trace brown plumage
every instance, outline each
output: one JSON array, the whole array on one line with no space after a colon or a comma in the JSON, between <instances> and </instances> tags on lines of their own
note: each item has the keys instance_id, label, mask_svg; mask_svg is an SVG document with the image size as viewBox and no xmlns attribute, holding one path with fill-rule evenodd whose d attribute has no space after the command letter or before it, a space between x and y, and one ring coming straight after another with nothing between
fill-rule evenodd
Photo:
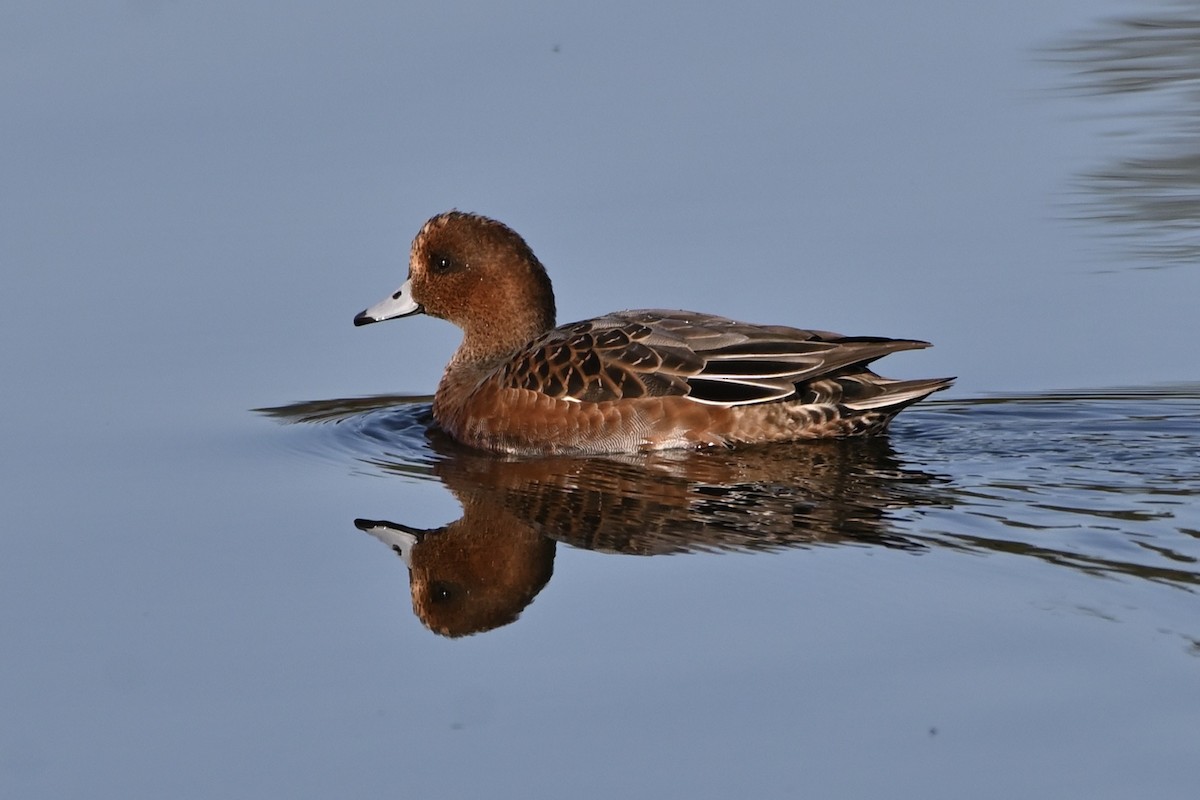
<instances>
[{"instance_id":1,"label":"brown plumage","mask_svg":"<svg viewBox=\"0 0 1200 800\"><path fill-rule=\"evenodd\" d=\"M952 379L892 380L875 375L866 365L892 352L928 347L925 341L846 336L827 332L748 324L703 313L657 310L622 311L556 328L554 299L549 276L523 239L500 222L454 210L430 219L413 241L408 281L392 296L354 317L356 326L421 312L452 321L464 330L464 340L447 367L434 399L434 418L453 437L469 445L509 453L609 452L751 443L859 435L881 431L899 410L951 384Z\"/></svg>"}]
</instances>

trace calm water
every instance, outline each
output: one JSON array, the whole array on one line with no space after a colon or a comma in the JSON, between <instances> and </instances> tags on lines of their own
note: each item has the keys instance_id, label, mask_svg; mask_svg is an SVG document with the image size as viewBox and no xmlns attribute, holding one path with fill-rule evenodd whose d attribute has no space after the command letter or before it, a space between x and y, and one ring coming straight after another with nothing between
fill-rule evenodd
<instances>
[{"instance_id":1,"label":"calm water","mask_svg":"<svg viewBox=\"0 0 1200 800\"><path fill-rule=\"evenodd\" d=\"M627 3L588 10L538 4L177 4L147 1L69 9L17 2L0 10L0 255L5 271L0 480L0 797L699 797L1192 798L1200 755L1200 273L1196 235L1196 3L752 4L737 12ZM934 349L888 357L885 375L960 375L956 388L902 414L886 439L608 459L502 459L462 450L430 427L428 396L457 340L450 325L424 318L354 330L351 315L400 283L409 239L429 215L453 206L496 216L523 232L554 278L562 322L625 307L685 307L749 320L932 340Z\"/></svg>"}]
</instances>

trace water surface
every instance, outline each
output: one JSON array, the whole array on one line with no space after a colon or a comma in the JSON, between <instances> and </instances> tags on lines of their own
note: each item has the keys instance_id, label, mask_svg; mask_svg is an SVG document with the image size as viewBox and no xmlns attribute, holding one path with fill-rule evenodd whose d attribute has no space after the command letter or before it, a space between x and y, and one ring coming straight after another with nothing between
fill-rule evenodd
<instances>
[{"instance_id":1,"label":"water surface","mask_svg":"<svg viewBox=\"0 0 1200 800\"><path fill-rule=\"evenodd\" d=\"M743 4L735 12L691 4L245 3L48 4L14 1L0 9L0 264L4 265L0 411L0 797L313 797L991 797L1192 798L1200 755L1196 342L1200 274L1194 259L1194 2ZM506 460L461 450L429 429L428 398L458 337L449 324L424 318L355 330L352 315L403 281L407 246L424 219L451 206L500 218L525 236L554 279L561 323L624 308L687 308L753 321L933 341L933 349L888 357L880 370L896 377L960 375L954 388L901 414L886 439L616 459ZM1107 78L1143 74L1138 92Z\"/></svg>"},{"instance_id":2,"label":"water surface","mask_svg":"<svg viewBox=\"0 0 1200 800\"><path fill-rule=\"evenodd\" d=\"M422 529L399 521L356 519L355 524L390 545L412 569L414 611L439 634L458 635L479 632L469 625L476 604L510 624L550 578L556 542L591 551L643 556L688 553L775 552L790 548L873 546L921 553L936 549L1026 556L1091 575L1157 583L1193 592L1200 579L1200 386L1183 386L928 402L901 417L896 436L748 448L664 452L611 457L516 458L483 453L458 445L437 429L424 398L385 397L303 403L263 411L283 421L331 426L308 437L314 454L339 452L343 460L384 476L444 484L462 507L462 517L440 528ZM501 614L497 590L512 597Z\"/></svg>"}]
</instances>

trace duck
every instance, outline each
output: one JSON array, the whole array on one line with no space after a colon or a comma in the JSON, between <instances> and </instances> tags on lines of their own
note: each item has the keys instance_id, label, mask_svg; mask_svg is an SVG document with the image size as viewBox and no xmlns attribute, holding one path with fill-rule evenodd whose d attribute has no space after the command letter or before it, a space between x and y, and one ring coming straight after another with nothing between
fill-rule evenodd
<instances>
[{"instance_id":1,"label":"duck","mask_svg":"<svg viewBox=\"0 0 1200 800\"><path fill-rule=\"evenodd\" d=\"M951 385L954 378L898 380L881 377L868 368L872 362L894 352L927 348L928 342L746 323L706 313L658 309L625 310L559 326L551 278L526 241L505 223L477 214L453 210L433 216L421 227L412 244L407 278L398 290L354 316L356 327L424 313L460 327L463 339L446 366L433 398L432 413L436 424L458 442L477 449L512 455L624 454L681 448L731 447L800 440L852 437L883 433L899 411Z\"/></svg>"}]
</instances>

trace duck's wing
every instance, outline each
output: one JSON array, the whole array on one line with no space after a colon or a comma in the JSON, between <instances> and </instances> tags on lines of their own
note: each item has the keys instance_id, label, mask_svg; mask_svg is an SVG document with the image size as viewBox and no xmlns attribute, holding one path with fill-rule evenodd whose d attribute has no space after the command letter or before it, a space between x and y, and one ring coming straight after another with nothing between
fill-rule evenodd
<instances>
[{"instance_id":1,"label":"duck's wing","mask_svg":"<svg viewBox=\"0 0 1200 800\"><path fill-rule=\"evenodd\" d=\"M841 390L820 380L859 368L891 352L928 347L927 342L869 337L845 337L829 332L748 324L716 316L680 311L645 310L620 312L554 329L538 338L508 361L498 377L506 387L536 391L563 400L592 403L645 397L682 396L698 402L729 407L789 399L801 392L814 396L805 402L839 401L828 394L843 395Z\"/></svg>"}]
</instances>

